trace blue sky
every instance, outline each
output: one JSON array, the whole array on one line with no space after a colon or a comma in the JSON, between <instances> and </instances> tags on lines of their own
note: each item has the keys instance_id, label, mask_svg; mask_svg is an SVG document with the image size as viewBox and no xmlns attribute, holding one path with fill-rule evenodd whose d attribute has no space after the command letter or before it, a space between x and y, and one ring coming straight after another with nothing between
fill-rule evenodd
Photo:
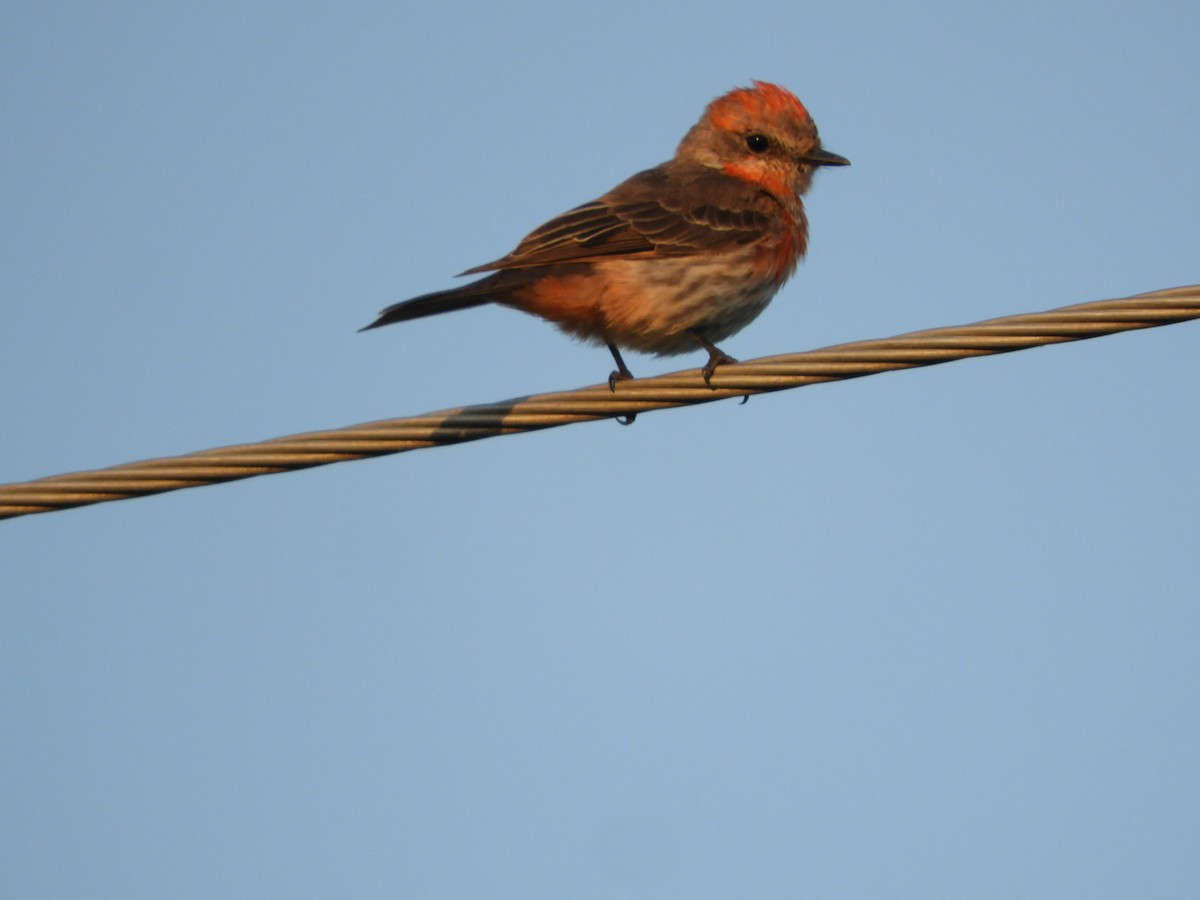
<instances>
[{"instance_id":1,"label":"blue sky","mask_svg":"<svg viewBox=\"0 0 1200 900\"><path fill-rule=\"evenodd\" d=\"M1195 897L1200 890L1200 749L1198 324L1184 325L643 417L631 429L604 422L0 523L1 892L6 896ZM536 224L665 159L711 97L757 77L792 87L851 168L821 172L809 197L810 257L763 317L724 348L746 358L1199 282L1200 7L1195 4L743 4L727 7L675 3L407 8L394 4L7 4L0 13L0 407L6 427L2 482L594 383L609 373L609 357L513 311L486 308L358 335L381 306L451 284L453 273L501 255ZM701 364L684 359L628 358L639 375Z\"/></svg>"}]
</instances>

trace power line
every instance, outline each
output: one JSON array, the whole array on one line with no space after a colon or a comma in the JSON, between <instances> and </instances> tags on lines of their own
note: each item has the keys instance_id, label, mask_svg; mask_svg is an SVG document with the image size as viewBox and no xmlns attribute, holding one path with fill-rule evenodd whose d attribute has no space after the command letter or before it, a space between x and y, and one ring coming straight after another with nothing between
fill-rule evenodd
<instances>
[{"instance_id":1,"label":"power line","mask_svg":"<svg viewBox=\"0 0 1200 900\"><path fill-rule=\"evenodd\" d=\"M0 519L8 518L436 446L732 398L1088 338L1200 318L1200 286L1187 286L1118 299L1075 305L1044 312L993 319L969 325L935 329L719 366L707 387L698 369L618 383L614 393L607 384L352 426L215 449L0 486Z\"/></svg>"}]
</instances>

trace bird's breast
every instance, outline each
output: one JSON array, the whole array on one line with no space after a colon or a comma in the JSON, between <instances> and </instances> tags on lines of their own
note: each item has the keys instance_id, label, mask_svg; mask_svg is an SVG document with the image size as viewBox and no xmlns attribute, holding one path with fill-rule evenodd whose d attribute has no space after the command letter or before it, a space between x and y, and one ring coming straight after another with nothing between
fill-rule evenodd
<instances>
[{"instance_id":1,"label":"bird's breast","mask_svg":"<svg viewBox=\"0 0 1200 900\"><path fill-rule=\"evenodd\" d=\"M800 260L804 257L807 247L807 222L802 205L794 211L782 209L778 226L757 245L756 272L759 277L772 280L778 288L793 274Z\"/></svg>"},{"instance_id":2,"label":"bird's breast","mask_svg":"<svg viewBox=\"0 0 1200 900\"><path fill-rule=\"evenodd\" d=\"M784 281L791 275L804 251L804 230L789 223L754 242L716 251L680 256L604 259L570 267L548 266L541 274L515 289L505 303L555 323L564 331L590 341L612 341L630 348L663 355L691 352L697 345L687 332L696 331L712 342L720 341L741 330L762 312Z\"/></svg>"}]
</instances>

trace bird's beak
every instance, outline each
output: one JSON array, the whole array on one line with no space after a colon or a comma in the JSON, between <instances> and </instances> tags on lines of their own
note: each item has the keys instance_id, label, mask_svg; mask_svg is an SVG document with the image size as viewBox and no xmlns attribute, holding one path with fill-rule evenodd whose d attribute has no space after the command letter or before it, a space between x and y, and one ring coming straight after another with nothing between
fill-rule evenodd
<instances>
[{"instance_id":1,"label":"bird's beak","mask_svg":"<svg viewBox=\"0 0 1200 900\"><path fill-rule=\"evenodd\" d=\"M845 166L850 165L850 161L842 156L829 152L821 148L817 149L801 157L799 162L814 166Z\"/></svg>"}]
</instances>

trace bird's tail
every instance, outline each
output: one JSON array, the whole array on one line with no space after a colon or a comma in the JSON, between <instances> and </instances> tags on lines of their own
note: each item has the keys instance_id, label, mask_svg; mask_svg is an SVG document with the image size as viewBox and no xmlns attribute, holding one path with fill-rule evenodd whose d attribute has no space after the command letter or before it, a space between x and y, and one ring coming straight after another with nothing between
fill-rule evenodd
<instances>
[{"instance_id":1,"label":"bird's tail","mask_svg":"<svg viewBox=\"0 0 1200 900\"><path fill-rule=\"evenodd\" d=\"M395 323L487 304L493 302L497 298L491 292L474 290L475 285L469 285L462 288L450 289L427 294L392 305L381 311L377 319L359 330L364 331Z\"/></svg>"}]
</instances>

